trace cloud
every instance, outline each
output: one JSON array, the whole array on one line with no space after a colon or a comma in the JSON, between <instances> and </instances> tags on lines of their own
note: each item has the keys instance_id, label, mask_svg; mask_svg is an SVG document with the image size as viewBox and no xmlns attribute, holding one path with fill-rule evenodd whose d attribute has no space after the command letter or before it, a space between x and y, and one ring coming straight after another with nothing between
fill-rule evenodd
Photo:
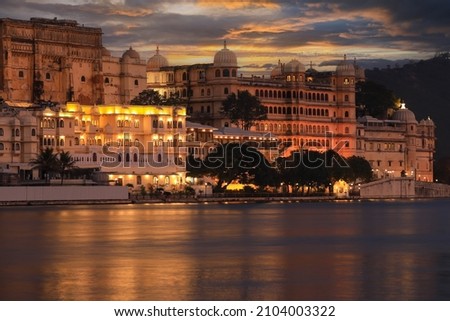
<instances>
[{"instance_id":1,"label":"cloud","mask_svg":"<svg viewBox=\"0 0 450 321\"><path fill-rule=\"evenodd\" d=\"M209 60L220 47L223 39L229 39L229 48L235 51L243 67L265 69L264 64L276 63L278 58L287 59L297 57L309 61L340 59L343 53L352 53L359 57L378 59L384 58L397 59L403 57L414 58L433 55L437 51L450 51L450 25L447 20L450 15L450 2L442 0L431 0L406 4L402 1L384 0L355 1L351 0L330 0L325 2L320 0L286 1L267 0L249 1L178 0L169 2L160 0L55 0L34 1L1 0L0 11L12 18L25 19L35 16L50 18L73 19L84 25L103 28L103 44L114 52L121 52L131 45L144 54L140 56L152 55L157 43L167 55L180 60L184 57L204 57Z\"/></svg>"}]
</instances>

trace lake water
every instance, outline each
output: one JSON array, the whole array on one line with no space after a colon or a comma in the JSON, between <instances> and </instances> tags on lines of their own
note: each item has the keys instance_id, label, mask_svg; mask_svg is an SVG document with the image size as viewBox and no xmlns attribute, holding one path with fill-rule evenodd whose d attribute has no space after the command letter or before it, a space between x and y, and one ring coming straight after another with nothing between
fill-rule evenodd
<instances>
[{"instance_id":1,"label":"lake water","mask_svg":"<svg viewBox=\"0 0 450 321\"><path fill-rule=\"evenodd\" d=\"M4 207L0 209L0 300L450 300L450 199L431 201L288 203L123 205L22 207Z\"/></svg>"}]
</instances>

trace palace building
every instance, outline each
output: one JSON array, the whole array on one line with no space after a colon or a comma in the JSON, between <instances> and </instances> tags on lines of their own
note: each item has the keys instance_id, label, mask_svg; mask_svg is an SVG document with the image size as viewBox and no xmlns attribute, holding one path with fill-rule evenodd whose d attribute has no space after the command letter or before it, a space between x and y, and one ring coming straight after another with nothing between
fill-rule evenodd
<instances>
[{"instance_id":1,"label":"palace building","mask_svg":"<svg viewBox=\"0 0 450 321\"><path fill-rule=\"evenodd\" d=\"M115 57L102 45L102 29L83 26L72 20L32 18L28 21L0 18L0 93L2 108L0 115L0 172L20 174L21 179L35 179L38 173L28 164L44 147L51 147L58 151L69 151L81 168L97 168L110 180L121 184L169 186L181 186L185 181L185 167L186 147L195 154L201 152L191 140L191 136L203 137L203 131L217 130L212 134L214 138L226 141L240 141L246 137L253 137L255 141L266 141L271 151L274 137L278 148L275 155L286 155L299 149L335 150L346 157L354 155L365 157L371 164L377 177L412 175L417 179L432 180L435 139L433 122L429 119L417 122L412 111L404 107L395 112L391 120L378 120L367 116L357 120L356 111L356 83L364 80L364 70L346 57L332 71L320 72L294 58L286 63L279 61L268 76L245 76L240 73L237 55L224 43L208 63L171 66L158 47L155 54L146 61L130 46L121 57ZM258 97L266 109L267 118L258 122L247 133L239 132L221 112L222 104L229 94L245 90ZM185 106L131 106L130 101L145 89L153 89L166 97L175 94L186 101ZM192 128L185 126L187 117Z\"/></svg>"},{"instance_id":2,"label":"palace building","mask_svg":"<svg viewBox=\"0 0 450 321\"><path fill-rule=\"evenodd\" d=\"M269 77L245 77L237 73L239 68L236 55L228 48L225 41L223 48L216 53L212 63L178 66L169 66L167 59L162 56L158 49L155 55L149 59L147 66L147 85L164 96L176 94L187 100L188 113L192 121L203 123L218 128L230 126L229 122L221 113L222 102L230 94L244 89L259 98L262 104L266 107L267 119L258 123L251 129L257 132L270 132L277 136L283 147L289 151L297 149L301 146L323 150L337 147L344 156L355 155L356 149L355 82L364 78L362 70L352 62L345 59L339 64L335 72L317 72L311 68L307 70L303 64L294 59L283 65L280 61Z\"/></svg>"}]
</instances>

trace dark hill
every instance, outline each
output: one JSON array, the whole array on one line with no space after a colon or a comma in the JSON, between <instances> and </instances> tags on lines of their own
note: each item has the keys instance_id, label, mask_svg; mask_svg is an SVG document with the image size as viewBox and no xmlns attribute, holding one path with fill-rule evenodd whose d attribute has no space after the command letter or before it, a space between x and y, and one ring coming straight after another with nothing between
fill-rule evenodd
<instances>
[{"instance_id":1,"label":"dark hill","mask_svg":"<svg viewBox=\"0 0 450 321\"><path fill-rule=\"evenodd\" d=\"M404 100L408 108L414 112L418 121L429 116L432 118L436 125L437 145L436 158L440 158L446 156L450 156L450 53L437 55L434 59L424 60L415 63L407 64L400 68L366 70L366 77L367 79L383 85L394 92L396 96Z\"/></svg>"}]
</instances>

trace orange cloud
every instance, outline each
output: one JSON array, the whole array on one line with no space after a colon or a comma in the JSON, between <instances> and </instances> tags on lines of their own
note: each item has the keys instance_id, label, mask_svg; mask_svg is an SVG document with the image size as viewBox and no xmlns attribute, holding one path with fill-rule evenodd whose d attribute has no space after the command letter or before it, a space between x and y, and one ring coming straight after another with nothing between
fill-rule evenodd
<instances>
[{"instance_id":1,"label":"orange cloud","mask_svg":"<svg viewBox=\"0 0 450 321\"><path fill-rule=\"evenodd\" d=\"M204 7L222 7L230 10L248 8L256 8L275 9L279 9L280 5L271 1L265 0L252 0L254 1L246 0L241 1L239 0L219 1L211 0L197 0L196 5Z\"/></svg>"}]
</instances>

